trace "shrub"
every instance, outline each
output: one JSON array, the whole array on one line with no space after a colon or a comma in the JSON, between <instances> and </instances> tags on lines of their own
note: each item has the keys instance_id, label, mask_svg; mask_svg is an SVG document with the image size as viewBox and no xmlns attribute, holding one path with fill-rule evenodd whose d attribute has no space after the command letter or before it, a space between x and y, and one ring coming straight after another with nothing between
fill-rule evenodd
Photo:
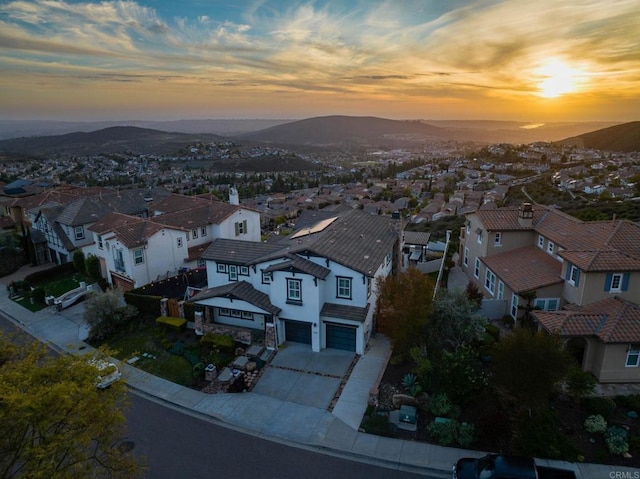
<instances>
[{"instance_id":1,"label":"shrub","mask_svg":"<svg viewBox=\"0 0 640 479\"><path fill-rule=\"evenodd\" d=\"M45 296L46 296L44 288L40 287L35 287L31 292L31 297L33 298L35 302L40 303L44 303L45 301Z\"/></svg>"},{"instance_id":2,"label":"shrub","mask_svg":"<svg viewBox=\"0 0 640 479\"><path fill-rule=\"evenodd\" d=\"M576 460L580 451L578 449L571 439L565 435L562 431L560 420L556 411L552 410L544 410L542 411L535 411L531 417L525 415L520 419L517 443L515 452L520 455L531 456L543 458L558 459L572 461Z\"/></svg>"},{"instance_id":3,"label":"shrub","mask_svg":"<svg viewBox=\"0 0 640 479\"><path fill-rule=\"evenodd\" d=\"M429 398L428 404L428 408L431 413L437 416L444 416L449 413L452 407L452 404L446 394L438 393Z\"/></svg>"},{"instance_id":4,"label":"shrub","mask_svg":"<svg viewBox=\"0 0 640 479\"><path fill-rule=\"evenodd\" d=\"M94 255L89 255L85 260L85 270L88 276L89 276L94 280L98 280L102 277L101 270L100 261L98 257Z\"/></svg>"},{"instance_id":5,"label":"shrub","mask_svg":"<svg viewBox=\"0 0 640 479\"><path fill-rule=\"evenodd\" d=\"M587 431L591 433L602 433L606 430L607 426L607 422L602 415L590 415L585 421L584 426Z\"/></svg>"},{"instance_id":6,"label":"shrub","mask_svg":"<svg viewBox=\"0 0 640 479\"><path fill-rule=\"evenodd\" d=\"M583 399L585 407L587 414L592 415L600 415L607 420L610 419L616 407L615 402L611 398L597 397L588 397Z\"/></svg>"},{"instance_id":7,"label":"shrub","mask_svg":"<svg viewBox=\"0 0 640 479\"><path fill-rule=\"evenodd\" d=\"M485 331L489 334L497 341L500 339L500 331L498 327L492 324L487 324L485 327Z\"/></svg>"},{"instance_id":8,"label":"shrub","mask_svg":"<svg viewBox=\"0 0 640 479\"><path fill-rule=\"evenodd\" d=\"M361 425L365 432L376 435L389 437L393 436L394 429L392 425L389 423L388 419L385 415L373 414L373 415L365 417Z\"/></svg>"},{"instance_id":9,"label":"shrub","mask_svg":"<svg viewBox=\"0 0 640 479\"><path fill-rule=\"evenodd\" d=\"M475 427L473 424L463 423L458 427L457 441L460 446L464 448L468 448L472 445L474 441Z\"/></svg>"},{"instance_id":10,"label":"shrub","mask_svg":"<svg viewBox=\"0 0 640 479\"><path fill-rule=\"evenodd\" d=\"M163 297L159 296L137 294L130 291L123 294L128 305L129 304L136 307L141 314L149 315L153 317L159 314L161 310L160 303Z\"/></svg>"},{"instance_id":11,"label":"shrub","mask_svg":"<svg viewBox=\"0 0 640 479\"><path fill-rule=\"evenodd\" d=\"M85 274L86 272L85 260L85 256L82 250L78 249L74 252L72 261L76 271L81 272L79 273Z\"/></svg>"},{"instance_id":12,"label":"shrub","mask_svg":"<svg viewBox=\"0 0 640 479\"><path fill-rule=\"evenodd\" d=\"M617 396L615 399L615 403L621 406L626 407L630 409L640 413L640 394L630 394L632 395Z\"/></svg>"},{"instance_id":13,"label":"shrub","mask_svg":"<svg viewBox=\"0 0 640 479\"><path fill-rule=\"evenodd\" d=\"M230 336L222 334L211 333L207 333L200 338L200 343L203 347L207 347L212 350L216 349L222 353L229 354L229 355L233 354L235 344L234 339Z\"/></svg>"},{"instance_id":14,"label":"shrub","mask_svg":"<svg viewBox=\"0 0 640 479\"><path fill-rule=\"evenodd\" d=\"M165 316L161 316L155 319L155 323L165 325L173 329L179 330L183 330L185 328L187 321L183 318L178 318Z\"/></svg>"},{"instance_id":15,"label":"shrub","mask_svg":"<svg viewBox=\"0 0 640 479\"><path fill-rule=\"evenodd\" d=\"M578 400L583 397L587 396L592 393L596 386L597 380L593 374L588 371L583 371L580 367L575 367L570 370L567 377L566 382L567 389L569 394L574 400Z\"/></svg>"},{"instance_id":16,"label":"shrub","mask_svg":"<svg viewBox=\"0 0 640 479\"><path fill-rule=\"evenodd\" d=\"M65 263L45 270L37 271L26 276L25 280L29 285L33 284L42 283L53 279L57 279L62 276L66 276L71 275L76 272L75 267L72 263Z\"/></svg>"},{"instance_id":17,"label":"shrub","mask_svg":"<svg viewBox=\"0 0 640 479\"><path fill-rule=\"evenodd\" d=\"M629 451L629 445L626 439L621 436L616 435L606 438L605 441L610 452L615 455L623 455Z\"/></svg>"},{"instance_id":18,"label":"shrub","mask_svg":"<svg viewBox=\"0 0 640 479\"><path fill-rule=\"evenodd\" d=\"M457 422L452 420L453 421L439 422L432 422L427 427L428 432L438 444L445 446L454 444L456 440L458 426Z\"/></svg>"},{"instance_id":19,"label":"shrub","mask_svg":"<svg viewBox=\"0 0 640 479\"><path fill-rule=\"evenodd\" d=\"M624 439L626 441L628 434L626 430L624 428L616 426L612 426L607 429L607 430L605 434L605 439L609 439L615 437L620 437Z\"/></svg>"}]
</instances>

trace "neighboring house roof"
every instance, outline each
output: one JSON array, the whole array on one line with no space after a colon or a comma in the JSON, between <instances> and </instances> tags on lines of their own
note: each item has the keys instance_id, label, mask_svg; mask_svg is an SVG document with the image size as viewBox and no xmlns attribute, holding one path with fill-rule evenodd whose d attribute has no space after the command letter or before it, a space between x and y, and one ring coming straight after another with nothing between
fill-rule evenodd
<instances>
[{"instance_id":1,"label":"neighboring house roof","mask_svg":"<svg viewBox=\"0 0 640 479\"><path fill-rule=\"evenodd\" d=\"M195 301L218 297L222 297L241 300L247 302L256 306L263 310L275 315L279 314L281 309L275 306L271 303L268 295L257 290L249 283L245 281L231 283L216 287L207 289L193 296L190 300Z\"/></svg>"},{"instance_id":2,"label":"neighboring house roof","mask_svg":"<svg viewBox=\"0 0 640 479\"><path fill-rule=\"evenodd\" d=\"M272 265L265 269L266 272L281 271L300 272L308 274L320 279L324 279L330 274L331 270L308 260L294 255L288 255L289 259L286 261Z\"/></svg>"},{"instance_id":3,"label":"neighboring house roof","mask_svg":"<svg viewBox=\"0 0 640 479\"><path fill-rule=\"evenodd\" d=\"M199 204L188 209L159 215L152 218L155 221L168 225L181 227L189 229L211 224L219 224L236 212L244 208L240 206L219 202L212 202L202 199L198 201L205 204Z\"/></svg>"},{"instance_id":4,"label":"neighboring house roof","mask_svg":"<svg viewBox=\"0 0 640 479\"><path fill-rule=\"evenodd\" d=\"M487 256L480 259L487 267L517 294L563 282L561 275L561 263L545 252L535 246L527 246L499 254Z\"/></svg>"},{"instance_id":5,"label":"neighboring house roof","mask_svg":"<svg viewBox=\"0 0 640 479\"><path fill-rule=\"evenodd\" d=\"M564 251L559 253L560 256L584 271L635 271L640 270L640 257L634 258L626 255L618 251L607 251L598 250L594 251Z\"/></svg>"},{"instance_id":6,"label":"neighboring house roof","mask_svg":"<svg viewBox=\"0 0 640 479\"><path fill-rule=\"evenodd\" d=\"M283 249L281 243L265 243L219 238L215 238L202 256L203 259L212 261L242 265L250 265L255 264L264 258ZM279 256L275 254L275 259Z\"/></svg>"},{"instance_id":7,"label":"neighboring house roof","mask_svg":"<svg viewBox=\"0 0 640 479\"><path fill-rule=\"evenodd\" d=\"M580 307L575 307L571 310L555 311L532 311L532 316L546 330L551 333L557 333L561 336L594 336L606 343L635 343L640 342L640 306L617 297L611 297Z\"/></svg>"},{"instance_id":8,"label":"neighboring house roof","mask_svg":"<svg viewBox=\"0 0 640 479\"><path fill-rule=\"evenodd\" d=\"M520 207L505 207L494 209L481 209L470 214L477 214L485 228L489 231L527 230L531 230L531 228L521 226L518 220ZM536 205L533 210L533 225L535 226L545 214L548 208Z\"/></svg>"},{"instance_id":9,"label":"neighboring house roof","mask_svg":"<svg viewBox=\"0 0 640 479\"><path fill-rule=\"evenodd\" d=\"M368 302L366 307L359 307L329 303L324 303L320 315L323 316L355 321L362 323L366 320L367 315L370 305Z\"/></svg>"},{"instance_id":10,"label":"neighboring house roof","mask_svg":"<svg viewBox=\"0 0 640 479\"><path fill-rule=\"evenodd\" d=\"M111 213L106 216L87 229L95 232L101 236L109 232L113 232L117 239L125 246L129 249L146 244L148 240L151 236L165 228L163 225L155 223L149 220L117 213Z\"/></svg>"},{"instance_id":11,"label":"neighboring house roof","mask_svg":"<svg viewBox=\"0 0 640 479\"><path fill-rule=\"evenodd\" d=\"M428 245L431 233L427 232L423 232L405 231L404 234L404 243L412 245Z\"/></svg>"},{"instance_id":12,"label":"neighboring house roof","mask_svg":"<svg viewBox=\"0 0 640 479\"><path fill-rule=\"evenodd\" d=\"M188 256L187 261L195 261L201 258L206 249L211 245L211 241L203 244L195 246L188 248Z\"/></svg>"}]
</instances>

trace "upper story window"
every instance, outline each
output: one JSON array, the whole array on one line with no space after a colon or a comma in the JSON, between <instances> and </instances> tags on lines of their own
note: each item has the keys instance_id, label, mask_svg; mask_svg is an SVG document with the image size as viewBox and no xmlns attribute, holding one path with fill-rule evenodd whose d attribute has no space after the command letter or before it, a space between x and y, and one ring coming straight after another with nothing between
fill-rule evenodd
<instances>
[{"instance_id":1,"label":"upper story window","mask_svg":"<svg viewBox=\"0 0 640 479\"><path fill-rule=\"evenodd\" d=\"M483 232L482 229L478 228L476 231L477 235L477 240L478 244L482 244L483 237L482 239Z\"/></svg>"},{"instance_id":2,"label":"upper story window","mask_svg":"<svg viewBox=\"0 0 640 479\"><path fill-rule=\"evenodd\" d=\"M352 282L351 278L341 277L337 277L337 298L350 299L352 298L352 293L351 286Z\"/></svg>"},{"instance_id":3,"label":"upper story window","mask_svg":"<svg viewBox=\"0 0 640 479\"><path fill-rule=\"evenodd\" d=\"M494 246L501 246L502 244L502 236L501 232L495 232L494 235Z\"/></svg>"},{"instance_id":4,"label":"upper story window","mask_svg":"<svg viewBox=\"0 0 640 479\"><path fill-rule=\"evenodd\" d=\"M544 248L544 237L542 235L538 235L537 244L538 247L540 248Z\"/></svg>"},{"instance_id":5,"label":"upper story window","mask_svg":"<svg viewBox=\"0 0 640 479\"><path fill-rule=\"evenodd\" d=\"M371 294L372 290L372 279L371 277L367 277L366 283L367 289L367 296L368 298Z\"/></svg>"},{"instance_id":6,"label":"upper story window","mask_svg":"<svg viewBox=\"0 0 640 479\"><path fill-rule=\"evenodd\" d=\"M549 254L553 254L554 252L554 243L550 241L548 241L547 246L547 251Z\"/></svg>"},{"instance_id":7,"label":"upper story window","mask_svg":"<svg viewBox=\"0 0 640 479\"><path fill-rule=\"evenodd\" d=\"M578 267L572 264L568 264L567 269L567 274L566 278L569 284L570 284L577 287L579 284L580 271Z\"/></svg>"},{"instance_id":8,"label":"upper story window","mask_svg":"<svg viewBox=\"0 0 640 479\"><path fill-rule=\"evenodd\" d=\"M227 273L228 271L228 265L223 263L217 263L217 272L222 273Z\"/></svg>"},{"instance_id":9,"label":"upper story window","mask_svg":"<svg viewBox=\"0 0 640 479\"><path fill-rule=\"evenodd\" d=\"M103 249L104 245L103 243L103 239L101 235L97 235L98 248L101 249Z\"/></svg>"},{"instance_id":10,"label":"upper story window","mask_svg":"<svg viewBox=\"0 0 640 479\"><path fill-rule=\"evenodd\" d=\"M629 277L629 273L608 273L606 277L605 284L605 291L613 293L626 291L628 289Z\"/></svg>"},{"instance_id":11,"label":"upper story window","mask_svg":"<svg viewBox=\"0 0 640 479\"><path fill-rule=\"evenodd\" d=\"M84 227L82 226L76 226L74 229L75 235L75 239L77 240L81 240L85 238Z\"/></svg>"},{"instance_id":12,"label":"upper story window","mask_svg":"<svg viewBox=\"0 0 640 479\"><path fill-rule=\"evenodd\" d=\"M191 233L193 239L196 239L198 236L198 231L197 229L193 229Z\"/></svg>"},{"instance_id":13,"label":"upper story window","mask_svg":"<svg viewBox=\"0 0 640 479\"><path fill-rule=\"evenodd\" d=\"M476 258L474 268L474 276L477 278L479 278L480 266L480 262L479 258Z\"/></svg>"},{"instance_id":14,"label":"upper story window","mask_svg":"<svg viewBox=\"0 0 640 479\"><path fill-rule=\"evenodd\" d=\"M387 266L391 263L392 259L392 254L391 252L387 254L385 260L385 266Z\"/></svg>"},{"instance_id":15,"label":"upper story window","mask_svg":"<svg viewBox=\"0 0 640 479\"><path fill-rule=\"evenodd\" d=\"M469 256L469 250L466 246L464 249L463 262L464 266L466 267L468 266Z\"/></svg>"},{"instance_id":16,"label":"upper story window","mask_svg":"<svg viewBox=\"0 0 640 479\"><path fill-rule=\"evenodd\" d=\"M298 279L294 279L288 278L287 281L287 302L302 303L301 288L301 284L302 280Z\"/></svg>"},{"instance_id":17,"label":"upper story window","mask_svg":"<svg viewBox=\"0 0 640 479\"><path fill-rule=\"evenodd\" d=\"M628 347L626 360L625 365L627 367L638 367L640 364L640 345L637 344L633 344Z\"/></svg>"},{"instance_id":18,"label":"upper story window","mask_svg":"<svg viewBox=\"0 0 640 479\"><path fill-rule=\"evenodd\" d=\"M207 236L207 231L206 227L202 227L201 230L201 236Z\"/></svg>"},{"instance_id":19,"label":"upper story window","mask_svg":"<svg viewBox=\"0 0 640 479\"><path fill-rule=\"evenodd\" d=\"M501 280L500 282L499 280L498 285L497 299L501 300L504 296L504 284Z\"/></svg>"},{"instance_id":20,"label":"upper story window","mask_svg":"<svg viewBox=\"0 0 640 479\"><path fill-rule=\"evenodd\" d=\"M178 237L177 240L177 247L180 248L183 246L183 241L182 237Z\"/></svg>"},{"instance_id":21,"label":"upper story window","mask_svg":"<svg viewBox=\"0 0 640 479\"><path fill-rule=\"evenodd\" d=\"M240 222L237 222L234 224L235 228L235 236L244 235L242 234L247 234L247 222L248 221L244 220Z\"/></svg>"},{"instance_id":22,"label":"upper story window","mask_svg":"<svg viewBox=\"0 0 640 479\"><path fill-rule=\"evenodd\" d=\"M486 270L485 281L485 288L492 294L490 295L494 295L496 277L494 273L488 269Z\"/></svg>"},{"instance_id":23,"label":"upper story window","mask_svg":"<svg viewBox=\"0 0 640 479\"><path fill-rule=\"evenodd\" d=\"M133 251L134 260L134 264L136 265L143 264L144 262L144 250L141 248Z\"/></svg>"},{"instance_id":24,"label":"upper story window","mask_svg":"<svg viewBox=\"0 0 640 479\"><path fill-rule=\"evenodd\" d=\"M270 284L272 281L272 273L270 272L264 272L263 270L262 275L262 283L265 284Z\"/></svg>"},{"instance_id":25,"label":"upper story window","mask_svg":"<svg viewBox=\"0 0 640 479\"><path fill-rule=\"evenodd\" d=\"M241 266L239 267L240 271L240 275L247 276L249 275L249 268L246 266Z\"/></svg>"}]
</instances>

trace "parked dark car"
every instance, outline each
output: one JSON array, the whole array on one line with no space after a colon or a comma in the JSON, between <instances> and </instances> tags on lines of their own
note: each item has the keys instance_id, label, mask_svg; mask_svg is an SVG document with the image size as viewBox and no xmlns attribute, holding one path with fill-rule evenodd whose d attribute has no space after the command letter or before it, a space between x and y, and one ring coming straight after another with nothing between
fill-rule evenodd
<instances>
[{"instance_id":1,"label":"parked dark car","mask_svg":"<svg viewBox=\"0 0 640 479\"><path fill-rule=\"evenodd\" d=\"M534 458L509 455L495 454L490 454L478 459L474 458L462 458L453 466L453 479L576 479L575 473L570 470L544 467L536 465Z\"/></svg>"}]
</instances>

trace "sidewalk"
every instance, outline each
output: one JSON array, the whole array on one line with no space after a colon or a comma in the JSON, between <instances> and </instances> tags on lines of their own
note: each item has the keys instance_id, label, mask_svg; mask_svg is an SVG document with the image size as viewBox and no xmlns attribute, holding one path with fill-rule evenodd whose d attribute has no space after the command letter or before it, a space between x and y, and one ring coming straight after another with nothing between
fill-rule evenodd
<instances>
[{"instance_id":1,"label":"sidewalk","mask_svg":"<svg viewBox=\"0 0 640 479\"><path fill-rule=\"evenodd\" d=\"M383 437L359 432L358 428L365 411L370 390L379 374L389 347L388 341L383 337L374 337L368 352L358 361L332 412L257 394L252 392L233 394L206 394L156 377L125 363L120 367L130 388L157 400L199 415L215 419L249 434L313 449L351 459L439 477L451 477L451 468L458 458L484 455L479 452ZM82 303L57 313L48 309L33 313L10 300L5 286L9 281L3 277L0 292L0 309L12 318L14 322L41 341L49 344L59 351L75 354L90 352L92 348L79 340L84 324ZM624 476L616 475L627 471L625 477L634 477L635 469L603 465L566 463L558 461L540 460L538 464L574 470L580 479L605 479Z\"/></svg>"}]
</instances>

